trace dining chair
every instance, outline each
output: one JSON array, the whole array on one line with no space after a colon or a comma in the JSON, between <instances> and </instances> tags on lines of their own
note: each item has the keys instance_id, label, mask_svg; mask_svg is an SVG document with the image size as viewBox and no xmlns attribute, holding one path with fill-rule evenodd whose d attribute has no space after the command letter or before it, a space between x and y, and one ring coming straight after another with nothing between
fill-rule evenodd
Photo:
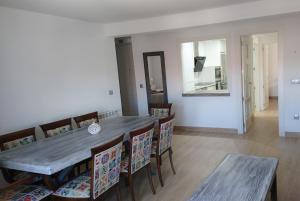
<instances>
[{"instance_id":1,"label":"dining chair","mask_svg":"<svg viewBox=\"0 0 300 201\"><path fill-rule=\"evenodd\" d=\"M78 116L73 118L78 128L87 127L93 123L99 123L99 121L98 112L93 112L84 115ZM89 164L91 161L92 160L88 159L84 161L83 161L77 165L77 174L79 175L81 172L81 166L84 165L85 165L85 170L87 171L89 168Z\"/></svg>"},{"instance_id":2,"label":"dining chair","mask_svg":"<svg viewBox=\"0 0 300 201\"><path fill-rule=\"evenodd\" d=\"M167 103L169 104L149 104L149 107L150 113L152 116L161 118L166 117L171 115L171 111L172 103Z\"/></svg>"},{"instance_id":3,"label":"dining chair","mask_svg":"<svg viewBox=\"0 0 300 201\"><path fill-rule=\"evenodd\" d=\"M36 175L25 172L1 168L5 181L9 183L7 187L0 189L0 200L9 200L16 201L34 200L38 201L47 199L47 197L53 192L42 186L36 185L31 185L41 179ZM28 145L36 141L35 128L30 128L7 134L0 136L0 145L1 151L5 151L17 148L21 146Z\"/></svg>"},{"instance_id":4,"label":"dining chair","mask_svg":"<svg viewBox=\"0 0 300 201\"><path fill-rule=\"evenodd\" d=\"M65 133L72 130L72 127L71 118L67 118L67 119L56 121L54 122L41 125L40 126L44 133L46 138L51 137Z\"/></svg>"},{"instance_id":5,"label":"dining chair","mask_svg":"<svg viewBox=\"0 0 300 201\"><path fill-rule=\"evenodd\" d=\"M136 200L134 190L133 178L134 174L146 167L147 171L147 174L148 178L153 194L155 194L155 191L152 179L151 172L150 160L151 150L152 138L154 130L154 123L150 125L140 129L130 132L129 151L129 155L124 158L121 163L121 175L125 176L128 179L129 189L131 193L132 200L134 201Z\"/></svg>"},{"instance_id":6,"label":"dining chair","mask_svg":"<svg viewBox=\"0 0 300 201\"><path fill-rule=\"evenodd\" d=\"M172 155L173 154L172 147L172 140L173 134L174 122L175 114L174 114L170 116L159 120L159 133L157 137L152 143L152 150L151 157L156 159L156 162L157 170L161 186L163 187L164 185L161 172L162 156L163 154L167 152L169 153L169 157L173 174L177 174L176 173L173 162Z\"/></svg>"},{"instance_id":7,"label":"dining chair","mask_svg":"<svg viewBox=\"0 0 300 201\"><path fill-rule=\"evenodd\" d=\"M27 129L26 129L15 132L10 133L3 135L0 136L0 147L1 151L5 151L9 150L25 145L32 143L36 141L35 130L35 128L29 128ZM30 180L30 179L34 180L35 176L31 174L25 172L1 168L3 175L4 178L6 182L11 183L22 180Z\"/></svg>"},{"instance_id":8,"label":"dining chair","mask_svg":"<svg viewBox=\"0 0 300 201\"><path fill-rule=\"evenodd\" d=\"M121 199L119 185L120 169L122 148L122 144L124 136L123 135L105 144L91 149L92 161L92 168L89 174L83 174L68 182L64 185L55 191L52 196L53 200L58 201L65 201L78 200L82 201L93 200L99 200L104 198L106 192L114 187L115 192L117 196L117 200L120 201Z\"/></svg>"},{"instance_id":9,"label":"dining chair","mask_svg":"<svg viewBox=\"0 0 300 201\"><path fill-rule=\"evenodd\" d=\"M50 201L49 196L54 192L50 190L43 186L33 185L11 185L13 186L9 186L2 189L0 189L0 200L3 201L44 201L48 200Z\"/></svg>"},{"instance_id":10,"label":"dining chair","mask_svg":"<svg viewBox=\"0 0 300 201\"><path fill-rule=\"evenodd\" d=\"M99 116L98 114L100 122L105 120L117 117L121 116L120 115L120 111L118 110L110 110L112 111L103 112L99 113Z\"/></svg>"},{"instance_id":11,"label":"dining chair","mask_svg":"<svg viewBox=\"0 0 300 201\"><path fill-rule=\"evenodd\" d=\"M99 121L98 112L91 112L93 113L89 113L84 115L78 116L73 118L75 121L78 128L86 127L93 123L98 123Z\"/></svg>"},{"instance_id":12,"label":"dining chair","mask_svg":"<svg viewBox=\"0 0 300 201\"><path fill-rule=\"evenodd\" d=\"M40 126L46 138L54 137L55 136L61 135L72 130L73 129L72 126L71 118L66 118L68 119L65 119L49 123L41 125ZM75 168L78 166L74 165L76 166L71 166L62 170L54 175L52 176L54 177L56 181L56 185L62 184L63 183L71 177L73 177L75 174Z\"/></svg>"}]
</instances>

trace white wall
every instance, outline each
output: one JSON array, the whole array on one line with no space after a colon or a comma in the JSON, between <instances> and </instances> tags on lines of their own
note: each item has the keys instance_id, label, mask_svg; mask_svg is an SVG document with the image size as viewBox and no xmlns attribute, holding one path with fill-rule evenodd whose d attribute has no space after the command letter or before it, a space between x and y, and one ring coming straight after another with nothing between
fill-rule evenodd
<instances>
[{"instance_id":1,"label":"white wall","mask_svg":"<svg viewBox=\"0 0 300 201\"><path fill-rule=\"evenodd\" d=\"M138 86L145 83L142 56L142 52L157 51L164 51L166 59L166 67L169 101L175 103L175 111L177 114L177 125L182 126L212 127L231 128L235 128L242 132L241 72L240 49L240 36L259 33L279 32L279 55L278 80L280 132L281 135L288 131L295 132L300 130L300 122L292 119L294 113L300 111L300 104L296 101L300 98L299 85L290 85L291 78L300 78L300 66L299 54L300 41L298 36L300 32L296 22L300 20L300 15L291 15L289 16L279 16L228 23L176 30L167 32L161 32L133 35L133 48L136 74L139 109L140 114L147 114L147 102L145 89L140 89ZM231 97L182 97L182 75L180 55L180 43L184 41L215 39L214 38L227 38L227 46L229 46L228 79Z\"/></svg>"},{"instance_id":2,"label":"white wall","mask_svg":"<svg viewBox=\"0 0 300 201\"><path fill-rule=\"evenodd\" d=\"M116 60L113 37L104 37L102 27L98 25L69 19L10 9L0 7L0 122L0 134L36 126L40 124L90 112L121 108ZM109 89L114 90L114 95L108 96ZM38 137L41 137L41 131L37 129Z\"/></svg>"},{"instance_id":3,"label":"white wall","mask_svg":"<svg viewBox=\"0 0 300 201\"><path fill-rule=\"evenodd\" d=\"M299 102L300 96L300 85L292 85L291 80L295 78L300 78L300 41L299 37L300 33L300 27L296 25L299 23L300 17L296 18L296 17L284 23L284 36L283 34L284 39L282 44L284 48L283 55L284 62L283 71L284 77L282 86L279 85L279 100L280 98L280 87L284 87L284 94L283 92L284 100L284 108L285 106L284 120L285 132L300 132L300 124L299 120L293 120L294 113L300 113L300 106ZM282 72L279 69L279 79ZM279 52L281 47L279 45Z\"/></svg>"},{"instance_id":4,"label":"white wall","mask_svg":"<svg viewBox=\"0 0 300 201\"><path fill-rule=\"evenodd\" d=\"M140 33L144 33L158 31L163 31L207 25L229 22L240 20L250 19L254 19L262 17L280 15L291 13L298 12L300 11L300 0L260 0L258 1L252 1L250 2L221 7L182 13L149 18L125 21L113 23L105 24L105 33L108 35L126 35Z\"/></svg>"},{"instance_id":5,"label":"white wall","mask_svg":"<svg viewBox=\"0 0 300 201\"><path fill-rule=\"evenodd\" d=\"M164 33L142 34L132 36L133 42L133 52L134 56L139 108L139 113L142 115L148 113L147 106L147 99L146 90L139 88L139 84L145 84L145 81L142 52L159 51L164 51L165 55L166 73L169 102L175 103L173 108L176 113L177 126L211 127L230 128L235 128L242 132L242 106L239 98L241 95L240 85L235 83L240 83L240 68L235 59L230 59L229 63L231 67L227 70L230 72L234 71L234 75L229 74L229 82L231 97L182 97L182 91L183 87L182 80L181 55L180 46L181 42L196 38L200 40L214 39L215 38L207 35L209 33L217 38L227 38L227 45L233 48L231 52L230 51L231 58L238 58L236 50L239 49L239 39L234 33L232 34L227 31L223 32L223 26L205 28L205 33L202 28L198 28Z\"/></svg>"}]
</instances>

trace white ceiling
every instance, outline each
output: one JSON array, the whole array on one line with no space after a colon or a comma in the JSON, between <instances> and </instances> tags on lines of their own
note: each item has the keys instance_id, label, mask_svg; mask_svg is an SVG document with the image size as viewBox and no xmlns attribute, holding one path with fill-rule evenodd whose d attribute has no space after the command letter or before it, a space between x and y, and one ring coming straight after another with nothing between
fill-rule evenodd
<instances>
[{"instance_id":1,"label":"white ceiling","mask_svg":"<svg viewBox=\"0 0 300 201\"><path fill-rule=\"evenodd\" d=\"M256 0L0 0L0 6L21 9L48 14L72 18L84 20L92 22L106 23L123 21L172 14L191 11L207 9L248 2L258 1Z\"/></svg>"}]
</instances>

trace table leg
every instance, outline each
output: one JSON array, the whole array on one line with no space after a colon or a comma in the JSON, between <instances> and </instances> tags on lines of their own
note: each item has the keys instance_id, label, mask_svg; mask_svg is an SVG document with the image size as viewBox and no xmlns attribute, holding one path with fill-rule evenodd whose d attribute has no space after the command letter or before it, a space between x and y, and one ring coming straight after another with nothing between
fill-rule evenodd
<instances>
[{"instance_id":1,"label":"table leg","mask_svg":"<svg viewBox=\"0 0 300 201\"><path fill-rule=\"evenodd\" d=\"M50 176L52 175L44 175L43 178L44 183L48 189L49 188L51 190L55 190L56 187L54 179Z\"/></svg>"},{"instance_id":2,"label":"table leg","mask_svg":"<svg viewBox=\"0 0 300 201\"><path fill-rule=\"evenodd\" d=\"M276 173L271 187L271 200L273 201L277 201L277 178Z\"/></svg>"}]
</instances>

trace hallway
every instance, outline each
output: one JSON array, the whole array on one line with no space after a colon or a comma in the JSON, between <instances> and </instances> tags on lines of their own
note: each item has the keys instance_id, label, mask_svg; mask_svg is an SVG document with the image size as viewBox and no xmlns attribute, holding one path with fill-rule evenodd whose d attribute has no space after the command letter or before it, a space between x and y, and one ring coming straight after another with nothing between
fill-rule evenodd
<instances>
[{"instance_id":1,"label":"hallway","mask_svg":"<svg viewBox=\"0 0 300 201\"><path fill-rule=\"evenodd\" d=\"M278 100L272 99L270 99L269 107L264 111L260 112L255 112L254 115L254 121L252 126L245 136L246 139L258 141L262 143L269 143L269 142L277 139L279 135L278 122Z\"/></svg>"}]
</instances>

